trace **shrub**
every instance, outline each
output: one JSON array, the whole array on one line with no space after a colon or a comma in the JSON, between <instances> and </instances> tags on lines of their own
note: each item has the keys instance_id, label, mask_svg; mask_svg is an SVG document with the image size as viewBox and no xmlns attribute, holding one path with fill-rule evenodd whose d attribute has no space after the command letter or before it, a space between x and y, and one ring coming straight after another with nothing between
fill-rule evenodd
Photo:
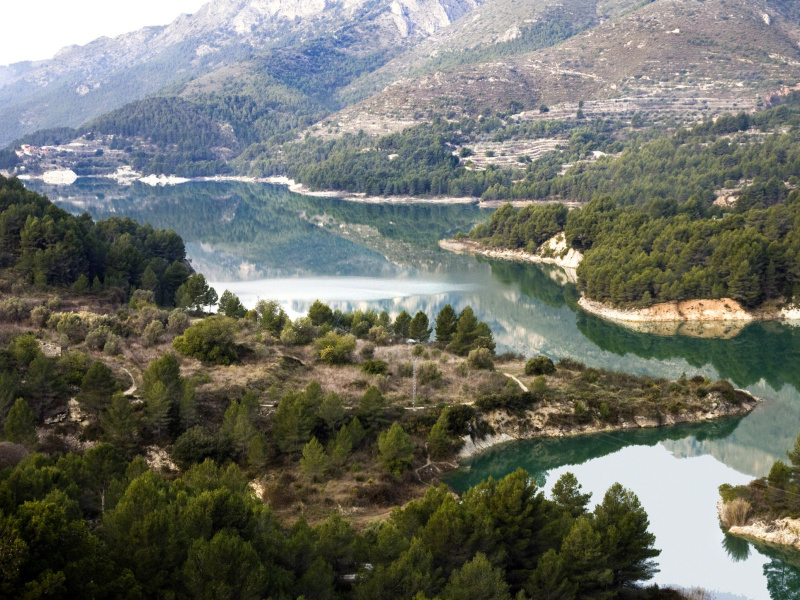
<instances>
[{"instance_id":1,"label":"shrub","mask_svg":"<svg viewBox=\"0 0 800 600\"><path fill-rule=\"evenodd\" d=\"M112 333L109 334L103 347L103 352L108 355L117 355L120 351L120 337Z\"/></svg>"},{"instance_id":2,"label":"shrub","mask_svg":"<svg viewBox=\"0 0 800 600\"><path fill-rule=\"evenodd\" d=\"M412 349L412 355L416 357L418 357L422 356L425 352L425 346L422 344L415 344Z\"/></svg>"},{"instance_id":3,"label":"shrub","mask_svg":"<svg viewBox=\"0 0 800 600\"><path fill-rule=\"evenodd\" d=\"M171 333L176 335L180 335L189 327L190 321L189 317L184 310L177 308L170 312L168 318L167 330Z\"/></svg>"},{"instance_id":4,"label":"shrub","mask_svg":"<svg viewBox=\"0 0 800 600\"><path fill-rule=\"evenodd\" d=\"M562 358L557 364L559 368L565 369L567 370L581 372L585 370L586 366L582 363L573 359L569 358Z\"/></svg>"},{"instance_id":5,"label":"shrub","mask_svg":"<svg viewBox=\"0 0 800 600\"><path fill-rule=\"evenodd\" d=\"M742 526L746 524L747 519L751 506L749 502L741 498L737 498L732 501L724 503L722 508L720 517L724 526L729 529L733 526Z\"/></svg>"},{"instance_id":6,"label":"shrub","mask_svg":"<svg viewBox=\"0 0 800 600\"><path fill-rule=\"evenodd\" d=\"M442 373L434 363L430 361L427 361L418 366L417 373L419 384L424 385L442 380Z\"/></svg>"},{"instance_id":7,"label":"shrub","mask_svg":"<svg viewBox=\"0 0 800 600\"><path fill-rule=\"evenodd\" d=\"M184 334L175 338L173 345L179 352L199 359L206 362L212 362L220 364L228 364L239 359L234 340L237 329L236 321L229 317L214 315L206 318L187 329Z\"/></svg>"},{"instance_id":8,"label":"shrub","mask_svg":"<svg viewBox=\"0 0 800 600\"><path fill-rule=\"evenodd\" d=\"M31 310L30 315L30 319L33 325L40 328L45 327L51 315L51 311L45 306L37 306Z\"/></svg>"},{"instance_id":9,"label":"shrub","mask_svg":"<svg viewBox=\"0 0 800 600\"><path fill-rule=\"evenodd\" d=\"M352 358L352 354L356 346L356 338L350 334L343 335L330 331L315 342L315 348L318 359L322 362L329 364L345 364L351 362Z\"/></svg>"},{"instance_id":10,"label":"shrub","mask_svg":"<svg viewBox=\"0 0 800 600\"><path fill-rule=\"evenodd\" d=\"M69 342L74 344L82 341L85 336L85 330L84 325L81 319L78 315L71 313L66 313L61 316L56 326L57 331L68 338Z\"/></svg>"},{"instance_id":11,"label":"shrub","mask_svg":"<svg viewBox=\"0 0 800 600\"><path fill-rule=\"evenodd\" d=\"M411 377L413 374L413 364L410 362L404 362L397 365L397 375L401 377Z\"/></svg>"},{"instance_id":12,"label":"shrub","mask_svg":"<svg viewBox=\"0 0 800 600\"><path fill-rule=\"evenodd\" d=\"M711 385L709 391L712 392L718 392L725 401L734 402L737 400L735 390L730 382L723 380L719 380Z\"/></svg>"},{"instance_id":13,"label":"shrub","mask_svg":"<svg viewBox=\"0 0 800 600\"><path fill-rule=\"evenodd\" d=\"M150 323L154 321L159 321L162 325L168 322L169 313L152 305L145 304L140 306L137 317L136 318L138 331L143 332Z\"/></svg>"},{"instance_id":14,"label":"shrub","mask_svg":"<svg viewBox=\"0 0 800 600\"><path fill-rule=\"evenodd\" d=\"M136 309L144 305L154 305L156 304L154 292L150 290L142 289L136 289L131 296L129 303L129 308Z\"/></svg>"},{"instance_id":15,"label":"shrub","mask_svg":"<svg viewBox=\"0 0 800 600\"><path fill-rule=\"evenodd\" d=\"M375 350L375 345L370 342L366 342L362 347L359 353L363 359L373 359Z\"/></svg>"},{"instance_id":16,"label":"shrub","mask_svg":"<svg viewBox=\"0 0 800 600\"><path fill-rule=\"evenodd\" d=\"M367 336L369 340L377 345L381 346L388 345L390 341L390 337L388 332L383 326L377 325L370 328L368 332Z\"/></svg>"},{"instance_id":17,"label":"shrub","mask_svg":"<svg viewBox=\"0 0 800 600\"><path fill-rule=\"evenodd\" d=\"M313 340L316 334L314 326L309 318L305 317L296 319L295 321L286 323L280 335L281 342L287 345L307 345Z\"/></svg>"},{"instance_id":18,"label":"shrub","mask_svg":"<svg viewBox=\"0 0 800 600\"><path fill-rule=\"evenodd\" d=\"M7 322L17 322L23 320L29 313L27 308L21 299L13 297L1 300L0 301L0 321Z\"/></svg>"},{"instance_id":19,"label":"shrub","mask_svg":"<svg viewBox=\"0 0 800 600\"><path fill-rule=\"evenodd\" d=\"M470 368L478 370L478 369L493 370L494 366L491 353L487 348L477 348L470 351L467 358L467 363Z\"/></svg>"},{"instance_id":20,"label":"shrub","mask_svg":"<svg viewBox=\"0 0 800 600\"><path fill-rule=\"evenodd\" d=\"M361 369L364 373L368 374L377 375L381 375L387 373L388 369L388 365L385 361L379 360L368 360L361 364Z\"/></svg>"},{"instance_id":21,"label":"shrub","mask_svg":"<svg viewBox=\"0 0 800 600\"><path fill-rule=\"evenodd\" d=\"M92 349L97 350L103 349L106 344L109 337L112 333L110 328L105 325L100 325L89 332L86 337L85 341L87 346Z\"/></svg>"},{"instance_id":22,"label":"shrub","mask_svg":"<svg viewBox=\"0 0 800 600\"><path fill-rule=\"evenodd\" d=\"M164 327L160 320L152 320L145 328L143 335L143 342L146 347L150 347L156 345L164 332Z\"/></svg>"},{"instance_id":23,"label":"shrub","mask_svg":"<svg viewBox=\"0 0 800 600\"><path fill-rule=\"evenodd\" d=\"M543 355L539 355L528 360L525 365L525 375L547 375L554 374L556 371L555 367L552 361L549 357Z\"/></svg>"}]
</instances>

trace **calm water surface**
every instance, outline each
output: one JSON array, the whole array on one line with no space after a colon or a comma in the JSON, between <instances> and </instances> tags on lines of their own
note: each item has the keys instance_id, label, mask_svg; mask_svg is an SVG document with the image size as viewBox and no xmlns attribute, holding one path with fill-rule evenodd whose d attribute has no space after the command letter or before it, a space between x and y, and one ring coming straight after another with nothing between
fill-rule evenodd
<instances>
[{"instance_id":1,"label":"calm water surface","mask_svg":"<svg viewBox=\"0 0 800 600\"><path fill-rule=\"evenodd\" d=\"M138 183L125 187L98 180L80 179L74 185L54 187L32 182L26 184L73 212L89 211L94 217L125 216L175 230L185 239L192 262L219 290L231 289L250 307L259 299L278 299L292 315L302 314L318 298L340 309L373 308L391 313L425 311L431 318L448 302L458 311L468 305L493 329L499 350L575 358L591 366L670 378L699 373L712 379L725 378L767 400L750 415L716 424L506 444L474 458L450 476L449 483L459 491L489 476L501 477L521 466L530 472L546 492L563 472L572 470L597 502L615 480L636 492L647 512L661 553L657 583L704 587L720 598L779 599L800 597L800 558L723 535L716 519L717 486L723 483L742 483L766 474L774 461L784 457L800 430L800 328L778 323L752 324L722 340L634 332L585 314L576 307L577 293L559 269L473 259L439 251L434 242L488 217L474 206L379 206L300 196L273 185L228 183L192 183L156 189Z\"/></svg>"}]
</instances>

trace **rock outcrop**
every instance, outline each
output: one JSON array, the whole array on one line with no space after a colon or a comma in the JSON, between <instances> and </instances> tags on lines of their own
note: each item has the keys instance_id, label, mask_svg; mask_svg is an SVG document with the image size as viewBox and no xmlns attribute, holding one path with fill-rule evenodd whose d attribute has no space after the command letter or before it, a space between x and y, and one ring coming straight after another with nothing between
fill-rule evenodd
<instances>
[{"instance_id":1,"label":"rock outcrop","mask_svg":"<svg viewBox=\"0 0 800 600\"><path fill-rule=\"evenodd\" d=\"M745 322L755 320L755 316L746 310L736 301L729 298L715 299L702 299L661 303L639 309L631 309L617 308L582 297L579 301L579 305L586 311L610 320L637 322L716 321L740 321Z\"/></svg>"},{"instance_id":2,"label":"rock outcrop","mask_svg":"<svg viewBox=\"0 0 800 600\"><path fill-rule=\"evenodd\" d=\"M534 262L555 264L563 268L567 273L571 281L578 281L575 272L583 257L579 251L567 246L563 232L543 243L535 254L520 250L487 248L479 242L472 240L462 240L448 239L439 241L439 246L443 249L457 253L469 253L507 260L526 262Z\"/></svg>"},{"instance_id":3,"label":"rock outcrop","mask_svg":"<svg viewBox=\"0 0 800 600\"><path fill-rule=\"evenodd\" d=\"M728 533L773 545L782 546L800 550L800 519L786 518L771 520L755 519L744 525L738 526L734 525L728 529ZM720 499L717 503L717 511L721 521L725 502Z\"/></svg>"}]
</instances>

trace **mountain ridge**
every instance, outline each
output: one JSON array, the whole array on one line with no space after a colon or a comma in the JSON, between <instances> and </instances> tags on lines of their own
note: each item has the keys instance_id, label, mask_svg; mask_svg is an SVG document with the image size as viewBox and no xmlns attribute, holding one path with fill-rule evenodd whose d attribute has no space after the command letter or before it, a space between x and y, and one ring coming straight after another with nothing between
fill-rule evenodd
<instances>
[{"instance_id":1,"label":"mountain ridge","mask_svg":"<svg viewBox=\"0 0 800 600\"><path fill-rule=\"evenodd\" d=\"M355 37L354 50L358 52L358 38L369 39L372 46L390 48L447 25L480 4L483 0L347 0L343 2L287 0L213 0L191 15L184 14L168 25L148 27L113 38L99 38L84 46L67 46L51 60L16 64L0 69L0 143L6 143L27 132L47 127L79 125L107 111L158 92L167 86L196 77L227 64L232 64L272 47L289 47L316 37L335 37L346 28Z\"/></svg>"}]
</instances>

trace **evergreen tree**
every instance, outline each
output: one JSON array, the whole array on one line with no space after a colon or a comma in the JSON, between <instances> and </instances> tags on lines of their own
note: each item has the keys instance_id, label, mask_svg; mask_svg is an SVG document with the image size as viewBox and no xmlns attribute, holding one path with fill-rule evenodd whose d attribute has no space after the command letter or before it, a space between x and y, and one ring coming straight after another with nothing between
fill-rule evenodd
<instances>
[{"instance_id":1,"label":"evergreen tree","mask_svg":"<svg viewBox=\"0 0 800 600\"><path fill-rule=\"evenodd\" d=\"M651 579L658 569L653 559L659 555L661 551L654 548L655 536L648 531L649 520L636 495L616 482L606 493L602 502L594 510L594 528L600 535L602 552L607 558L609 567L613 574L613 590L620 590L637 585L639 582Z\"/></svg>"},{"instance_id":2,"label":"evergreen tree","mask_svg":"<svg viewBox=\"0 0 800 600\"><path fill-rule=\"evenodd\" d=\"M384 398L380 391L374 386L370 386L361 397L358 408L357 414L367 429L374 429L380 426L381 423L385 422L385 414L384 416L385 403Z\"/></svg>"},{"instance_id":3,"label":"evergreen tree","mask_svg":"<svg viewBox=\"0 0 800 600\"><path fill-rule=\"evenodd\" d=\"M382 466L397 477L410 467L413 458L414 448L414 444L410 437L397 422L394 422L388 431L382 432L378 437L378 445L380 461Z\"/></svg>"},{"instance_id":4,"label":"evergreen tree","mask_svg":"<svg viewBox=\"0 0 800 600\"><path fill-rule=\"evenodd\" d=\"M410 324L409 337L421 343L428 342L431 334L432 330L429 326L429 321L427 316L423 311L418 311L412 319Z\"/></svg>"},{"instance_id":5,"label":"evergreen tree","mask_svg":"<svg viewBox=\"0 0 800 600\"><path fill-rule=\"evenodd\" d=\"M407 311L404 310L399 313L394 322L393 329L396 336L404 340L410 338L410 328L412 319Z\"/></svg>"},{"instance_id":6,"label":"evergreen tree","mask_svg":"<svg viewBox=\"0 0 800 600\"><path fill-rule=\"evenodd\" d=\"M327 429L330 433L337 430L345 418L345 410L340 397L334 391L325 396L319 406L317 413L318 417L324 421Z\"/></svg>"},{"instance_id":7,"label":"evergreen tree","mask_svg":"<svg viewBox=\"0 0 800 600\"><path fill-rule=\"evenodd\" d=\"M447 303L437 315L435 328L436 340L442 344L448 344L451 340L456 330L458 319L455 312L451 306Z\"/></svg>"},{"instance_id":8,"label":"evergreen tree","mask_svg":"<svg viewBox=\"0 0 800 600\"><path fill-rule=\"evenodd\" d=\"M433 427L432 427L427 439L427 447L430 457L436 459L443 459L449 456L453 452L454 444L448 432L449 424L449 414L450 410L447 406L442 412Z\"/></svg>"},{"instance_id":9,"label":"evergreen tree","mask_svg":"<svg viewBox=\"0 0 800 600\"><path fill-rule=\"evenodd\" d=\"M130 402L120 391L113 395L109 404L106 409L100 413L99 423L105 439L110 443L124 456L129 457L133 455L138 448L137 439L138 422Z\"/></svg>"},{"instance_id":10,"label":"evergreen tree","mask_svg":"<svg viewBox=\"0 0 800 600\"><path fill-rule=\"evenodd\" d=\"M113 394L120 388L109 367L100 361L95 361L84 376L81 385L81 390L77 397L83 411L95 417L99 415L101 411L110 405Z\"/></svg>"},{"instance_id":11,"label":"evergreen tree","mask_svg":"<svg viewBox=\"0 0 800 600\"><path fill-rule=\"evenodd\" d=\"M241 318L245 316L246 310L237 296L228 290L226 289L219 298L218 307L218 311L228 317L235 318Z\"/></svg>"},{"instance_id":12,"label":"evergreen tree","mask_svg":"<svg viewBox=\"0 0 800 600\"><path fill-rule=\"evenodd\" d=\"M458 316L456 328L448 345L448 349L459 355L466 355L474 346L479 334L478 327L478 321L471 307L467 305Z\"/></svg>"},{"instance_id":13,"label":"evergreen tree","mask_svg":"<svg viewBox=\"0 0 800 600\"><path fill-rule=\"evenodd\" d=\"M3 431L6 440L29 447L33 447L38 441L38 436L35 429L35 416L28 403L22 398L18 398L6 417Z\"/></svg>"},{"instance_id":14,"label":"evergreen tree","mask_svg":"<svg viewBox=\"0 0 800 600\"><path fill-rule=\"evenodd\" d=\"M511 600L510 592L502 571L493 567L484 554L478 552L474 559L464 564L460 569L456 569L452 574L442 593L442 600Z\"/></svg>"},{"instance_id":15,"label":"evergreen tree","mask_svg":"<svg viewBox=\"0 0 800 600\"><path fill-rule=\"evenodd\" d=\"M609 600L616 596L611 587L613 576L612 570L608 565L608 557L605 553L606 548L601 540L601 534L593 528L590 519L586 516L581 516L576 521L569 533L563 541L560 554L564 565L566 578L575 588L576 598L591 600Z\"/></svg>"},{"instance_id":16,"label":"evergreen tree","mask_svg":"<svg viewBox=\"0 0 800 600\"><path fill-rule=\"evenodd\" d=\"M300 463L301 468L308 478L312 481L318 480L328 468L329 460L322 445L319 442L316 437L313 437L303 448Z\"/></svg>"},{"instance_id":17,"label":"evergreen tree","mask_svg":"<svg viewBox=\"0 0 800 600\"><path fill-rule=\"evenodd\" d=\"M176 291L175 300L178 306L191 309L198 313L202 312L205 307L217 304L218 298L216 292L207 284L204 275L197 273L190 276Z\"/></svg>"},{"instance_id":18,"label":"evergreen tree","mask_svg":"<svg viewBox=\"0 0 800 600\"><path fill-rule=\"evenodd\" d=\"M332 309L317 299L308 310L308 317L314 326L319 327L326 324L331 324L333 317L333 313Z\"/></svg>"},{"instance_id":19,"label":"evergreen tree","mask_svg":"<svg viewBox=\"0 0 800 600\"><path fill-rule=\"evenodd\" d=\"M342 426L339 431L331 447L330 455L332 464L336 467L340 468L344 466L354 446L352 436L347 426Z\"/></svg>"},{"instance_id":20,"label":"evergreen tree","mask_svg":"<svg viewBox=\"0 0 800 600\"><path fill-rule=\"evenodd\" d=\"M551 493L552 498L558 507L566 512L573 518L586 514L588 505L591 498L592 493L582 494L581 490L582 487L573 473L567 472L559 478L552 488Z\"/></svg>"}]
</instances>

